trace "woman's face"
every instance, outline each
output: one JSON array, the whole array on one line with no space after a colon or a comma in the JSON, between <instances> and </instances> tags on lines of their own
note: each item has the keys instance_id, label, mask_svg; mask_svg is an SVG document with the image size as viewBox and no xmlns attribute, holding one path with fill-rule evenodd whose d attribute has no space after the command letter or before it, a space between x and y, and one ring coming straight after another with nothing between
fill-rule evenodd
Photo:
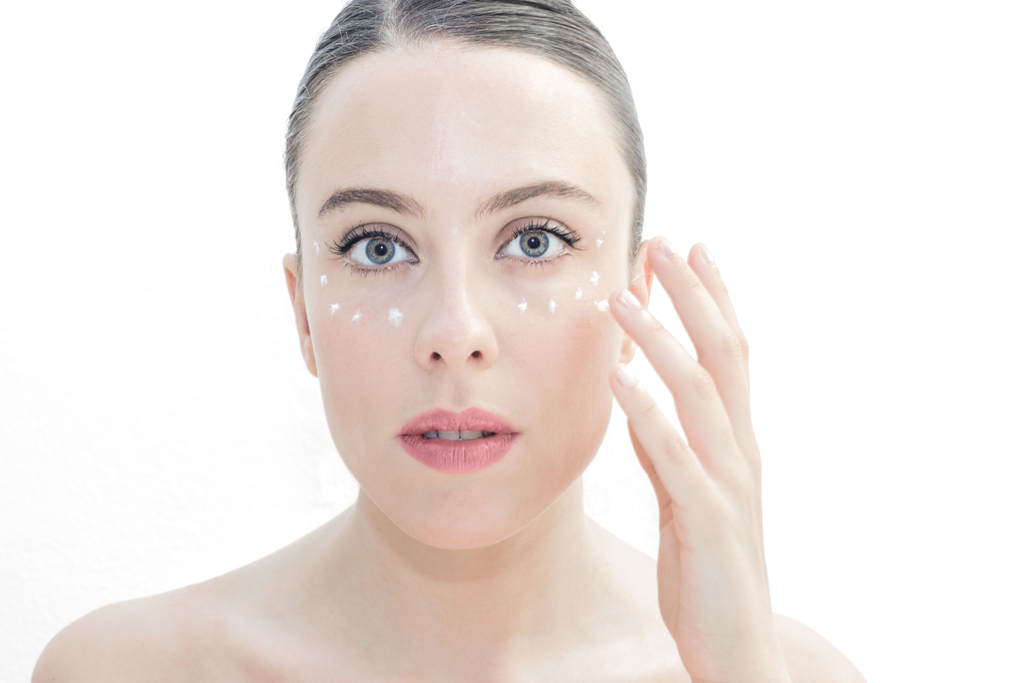
<instances>
[{"instance_id":1,"label":"woman's face","mask_svg":"<svg viewBox=\"0 0 1024 683\"><path fill-rule=\"evenodd\" d=\"M613 290L627 285L633 186L616 137L617 127L597 88L553 62L524 52L439 43L363 56L336 73L318 99L302 150L295 199L302 237L303 275L299 282L294 256L285 259L303 351L310 371L319 378L329 427L342 457L370 500L403 531L426 544L449 548L483 547L507 538L537 518L580 476L602 442L613 402L606 376L617 361L628 360L634 347L601 304ZM437 408L460 414L471 407L487 411L506 423L514 434L482 435L502 447L486 449L467 442L469 460L446 468L436 461L462 445L403 433L411 420Z\"/></svg>"}]
</instances>

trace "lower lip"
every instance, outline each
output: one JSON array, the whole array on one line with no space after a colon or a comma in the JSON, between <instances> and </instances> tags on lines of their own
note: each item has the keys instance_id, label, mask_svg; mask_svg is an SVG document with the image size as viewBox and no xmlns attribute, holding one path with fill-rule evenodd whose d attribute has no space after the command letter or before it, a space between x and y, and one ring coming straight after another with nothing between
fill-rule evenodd
<instances>
[{"instance_id":1,"label":"lower lip","mask_svg":"<svg viewBox=\"0 0 1024 683\"><path fill-rule=\"evenodd\" d=\"M430 468L447 473L467 473L474 472L494 464L504 457L518 437L518 433L503 433L488 437L465 441L456 441L439 438L426 439L421 435L399 435L402 445L409 455Z\"/></svg>"}]
</instances>

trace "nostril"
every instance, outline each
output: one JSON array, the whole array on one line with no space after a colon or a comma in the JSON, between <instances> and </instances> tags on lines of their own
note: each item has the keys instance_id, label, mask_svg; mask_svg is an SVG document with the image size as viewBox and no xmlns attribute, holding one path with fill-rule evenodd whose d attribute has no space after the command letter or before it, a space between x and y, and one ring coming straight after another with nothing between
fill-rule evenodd
<instances>
[{"instance_id":1,"label":"nostril","mask_svg":"<svg viewBox=\"0 0 1024 683\"><path fill-rule=\"evenodd\" d=\"M475 351L471 354L474 359L480 359L482 356L481 352L478 350L476 351Z\"/></svg>"},{"instance_id":2,"label":"nostril","mask_svg":"<svg viewBox=\"0 0 1024 683\"><path fill-rule=\"evenodd\" d=\"M433 352L431 356L431 360L438 360L442 357L437 352Z\"/></svg>"}]
</instances>

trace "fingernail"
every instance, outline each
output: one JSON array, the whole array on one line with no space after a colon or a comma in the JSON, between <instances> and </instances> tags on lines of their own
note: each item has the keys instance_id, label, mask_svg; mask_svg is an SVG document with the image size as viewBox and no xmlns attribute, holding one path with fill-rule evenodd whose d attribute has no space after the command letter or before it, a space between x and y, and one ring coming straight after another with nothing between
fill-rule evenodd
<instances>
[{"instance_id":1,"label":"fingernail","mask_svg":"<svg viewBox=\"0 0 1024 683\"><path fill-rule=\"evenodd\" d=\"M620 364L616 371L616 378L620 385L626 388L631 388L637 384L637 379L633 373L629 369L626 365Z\"/></svg>"},{"instance_id":2,"label":"fingernail","mask_svg":"<svg viewBox=\"0 0 1024 683\"><path fill-rule=\"evenodd\" d=\"M707 264L711 265L715 265L715 261L709 250L707 248L702 242L699 247L700 255Z\"/></svg>"},{"instance_id":3,"label":"fingernail","mask_svg":"<svg viewBox=\"0 0 1024 683\"><path fill-rule=\"evenodd\" d=\"M620 303L628 309L634 310L639 309L641 305L637 298L627 289L623 289L617 297Z\"/></svg>"},{"instance_id":4,"label":"fingernail","mask_svg":"<svg viewBox=\"0 0 1024 683\"><path fill-rule=\"evenodd\" d=\"M664 237L660 237L659 242L659 247L664 255L669 258L674 258L677 256L677 252L668 239Z\"/></svg>"}]
</instances>

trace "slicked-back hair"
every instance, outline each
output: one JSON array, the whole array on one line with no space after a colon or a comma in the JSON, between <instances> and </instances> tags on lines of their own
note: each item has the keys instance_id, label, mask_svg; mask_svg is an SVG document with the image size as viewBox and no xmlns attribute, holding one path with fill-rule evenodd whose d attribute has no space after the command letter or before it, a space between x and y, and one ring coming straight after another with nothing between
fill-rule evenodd
<instances>
[{"instance_id":1,"label":"slicked-back hair","mask_svg":"<svg viewBox=\"0 0 1024 683\"><path fill-rule=\"evenodd\" d=\"M296 180L305 137L316 100L332 76L347 63L359 56L434 39L448 39L481 46L517 49L553 60L597 86L604 94L620 129L620 140L623 156L634 182L635 198L631 224L630 263L635 261L641 241L647 181L643 138L627 76L605 37L570 0L350 0L319 39L301 81L288 122L285 155L286 183L294 227L301 274L301 238L295 200Z\"/></svg>"}]
</instances>

